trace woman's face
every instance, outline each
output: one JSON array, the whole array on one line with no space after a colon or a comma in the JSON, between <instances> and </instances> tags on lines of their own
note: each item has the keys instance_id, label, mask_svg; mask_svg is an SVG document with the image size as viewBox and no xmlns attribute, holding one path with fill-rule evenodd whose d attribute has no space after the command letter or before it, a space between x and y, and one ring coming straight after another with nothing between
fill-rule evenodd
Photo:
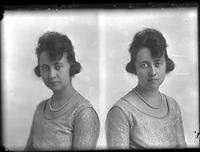
<instances>
[{"instance_id":1,"label":"woman's face","mask_svg":"<svg viewBox=\"0 0 200 152\"><path fill-rule=\"evenodd\" d=\"M158 89L160 85L161 85L165 78L166 72L166 62L164 54L162 57L158 58L152 58L149 48L143 47L145 48L141 48L137 54L135 65L136 67L136 74L138 78L138 85L147 90L153 90Z\"/></svg>"},{"instance_id":2,"label":"woman's face","mask_svg":"<svg viewBox=\"0 0 200 152\"><path fill-rule=\"evenodd\" d=\"M63 55L61 59L59 60L51 60L49 57L48 53L44 51L45 52L42 52L39 58L39 63L40 71L42 79L46 86L54 92L63 90L64 89L69 85L71 85L70 77L69 72L70 68L70 64L68 62L67 57L67 53L63 53Z\"/></svg>"}]
</instances>

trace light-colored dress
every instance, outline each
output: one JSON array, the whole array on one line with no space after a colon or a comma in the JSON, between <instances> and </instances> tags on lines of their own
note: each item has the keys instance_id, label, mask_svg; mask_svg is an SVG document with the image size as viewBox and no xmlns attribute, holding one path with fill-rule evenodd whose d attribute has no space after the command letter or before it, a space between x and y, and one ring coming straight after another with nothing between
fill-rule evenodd
<instances>
[{"instance_id":1,"label":"light-colored dress","mask_svg":"<svg viewBox=\"0 0 200 152\"><path fill-rule=\"evenodd\" d=\"M94 146L95 148L99 133L99 119L97 114L90 103L84 97L77 93L65 107L65 108L55 114L54 117L48 118L44 113L45 106L49 106L48 103L51 100L49 99L41 102L37 107L34 116L28 141L25 150L67 150L77 148L82 145L84 150L91 146L91 142L95 144Z\"/></svg>"},{"instance_id":2,"label":"light-colored dress","mask_svg":"<svg viewBox=\"0 0 200 152\"><path fill-rule=\"evenodd\" d=\"M186 144L184 136L184 132L182 122L181 113L178 105L176 101L172 98L163 94L162 95L165 99L166 104L167 102L168 111L166 115L162 117L155 117L143 112L139 109L132 102L122 98L118 101L113 106L108 113L106 123L106 131L107 143L108 149L136 149L145 148L149 149L160 148L169 148L182 147L182 148L186 147Z\"/></svg>"}]
</instances>

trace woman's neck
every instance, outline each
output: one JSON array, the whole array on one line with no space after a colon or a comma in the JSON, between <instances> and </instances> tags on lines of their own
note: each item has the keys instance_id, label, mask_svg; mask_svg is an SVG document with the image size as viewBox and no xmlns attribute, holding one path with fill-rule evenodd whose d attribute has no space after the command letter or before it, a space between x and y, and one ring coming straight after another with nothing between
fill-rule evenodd
<instances>
[{"instance_id":1,"label":"woman's neck","mask_svg":"<svg viewBox=\"0 0 200 152\"><path fill-rule=\"evenodd\" d=\"M76 92L72 85L69 85L67 86L61 90L53 92L53 99L57 101L58 103L60 101L61 103L61 101L66 99L70 97Z\"/></svg>"},{"instance_id":2,"label":"woman's neck","mask_svg":"<svg viewBox=\"0 0 200 152\"><path fill-rule=\"evenodd\" d=\"M160 89L147 89L141 86L142 85L137 85L135 88L136 91L140 93L143 97L150 98L154 98L158 97L160 93L159 90Z\"/></svg>"}]
</instances>

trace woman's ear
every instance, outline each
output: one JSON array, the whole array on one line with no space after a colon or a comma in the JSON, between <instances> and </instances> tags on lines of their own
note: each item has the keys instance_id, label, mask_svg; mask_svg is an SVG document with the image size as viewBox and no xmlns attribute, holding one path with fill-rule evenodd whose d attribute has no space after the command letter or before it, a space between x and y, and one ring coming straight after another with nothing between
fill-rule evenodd
<instances>
[{"instance_id":1,"label":"woman's ear","mask_svg":"<svg viewBox=\"0 0 200 152\"><path fill-rule=\"evenodd\" d=\"M39 77L41 77L39 66L38 64L34 69L35 74Z\"/></svg>"},{"instance_id":2,"label":"woman's ear","mask_svg":"<svg viewBox=\"0 0 200 152\"><path fill-rule=\"evenodd\" d=\"M174 62L170 59L168 57L167 61L167 65L166 72L168 73L172 71L173 69L174 71L175 66Z\"/></svg>"},{"instance_id":3,"label":"woman's ear","mask_svg":"<svg viewBox=\"0 0 200 152\"><path fill-rule=\"evenodd\" d=\"M80 63L76 61L74 64L71 64L70 71L70 76L72 76L72 77L76 74L78 74L81 70L81 64Z\"/></svg>"},{"instance_id":4,"label":"woman's ear","mask_svg":"<svg viewBox=\"0 0 200 152\"><path fill-rule=\"evenodd\" d=\"M131 60L127 65L126 67L126 71L133 74L136 74L136 69L134 64Z\"/></svg>"}]
</instances>

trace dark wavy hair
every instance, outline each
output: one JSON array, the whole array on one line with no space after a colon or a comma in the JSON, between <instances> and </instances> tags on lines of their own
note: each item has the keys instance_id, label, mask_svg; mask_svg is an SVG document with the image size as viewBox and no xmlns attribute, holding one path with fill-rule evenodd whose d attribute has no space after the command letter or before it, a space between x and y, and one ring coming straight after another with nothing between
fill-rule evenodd
<instances>
[{"instance_id":1,"label":"dark wavy hair","mask_svg":"<svg viewBox=\"0 0 200 152\"><path fill-rule=\"evenodd\" d=\"M41 76L39 66L39 58L42 52L47 52L51 60L59 60L63 57L63 53L66 52L67 54L67 58L70 65L70 68L69 73L70 77L73 77L74 75L79 73L81 69L81 67L80 63L76 61L74 49L71 40L66 36L68 35L64 35L57 32L46 32L39 38L38 43L36 50L36 54L38 59L38 64L34 69L35 74L39 77Z\"/></svg>"},{"instance_id":2,"label":"dark wavy hair","mask_svg":"<svg viewBox=\"0 0 200 152\"><path fill-rule=\"evenodd\" d=\"M128 63L126 67L126 71L130 73L136 74L136 68L135 63L137 54L139 50L145 47L150 49L151 55L153 58L158 57L158 58L163 56L164 53L167 66L166 64L166 73L167 73L171 72L174 68L175 66L173 61L168 57L166 48L167 48L166 40L162 34L158 31L154 29L147 28L143 30L136 33L131 44L130 43L129 51L131 58L130 62Z\"/></svg>"}]
</instances>

